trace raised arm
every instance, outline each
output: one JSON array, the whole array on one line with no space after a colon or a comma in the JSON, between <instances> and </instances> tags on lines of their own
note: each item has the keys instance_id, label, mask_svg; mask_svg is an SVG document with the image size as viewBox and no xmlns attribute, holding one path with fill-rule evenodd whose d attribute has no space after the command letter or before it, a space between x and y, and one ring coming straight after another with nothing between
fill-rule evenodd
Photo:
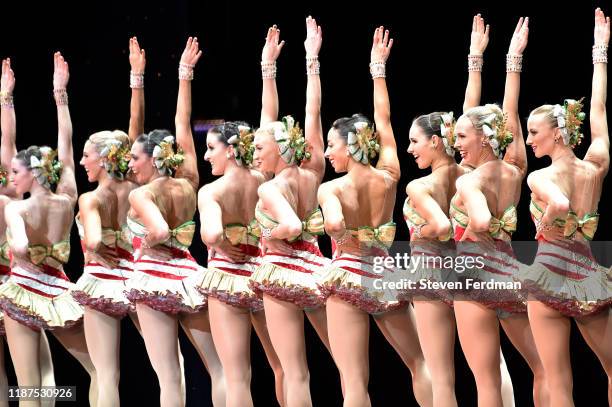
<instances>
[{"instance_id":1,"label":"raised arm","mask_svg":"<svg viewBox=\"0 0 612 407\"><path fill-rule=\"evenodd\" d=\"M610 159L609 154L609 145L610 147L606 111L607 87L607 51L610 35L610 17L606 17L598 7L595 11L595 20L593 58L594 67L592 83L591 110L590 110L591 144L584 159L599 165L606 172L608 171Z\"/></svg>"},{"instance_id":2,"label":"raised arm","mask_svg":"<svg viewBox=\"0 0 612 407\"><path fill-rule=\"evenodd\" d=\"M175 120L177 146L183 149L185 158L183 163L178 170L176 176L187 179L196 191L199 183L199 176L197 166L197 159L191 127L192 94L191 81L193 78L193 69L203 53L199 49L197 38L189 37L181 58L179 66L179 88L176 115Z\"/></svg>"},{"instance_id":3,"label":"raised arm","mask_svg":"<svg viewBox=\"0 0 612 407\"><path fill-rule=\"evenodd\" d=\"M528 41L528 29L529 17L523 19L521 16L512 37L507 56L506 67L507 71L503 104L503 111L507 118L507 127L513 136L513 140L507 147L503 159L510 164L516 166L524 177L527 172L527 162L526 149L522 131L518 109L520 86L520 76L522 60L522 56Z\"/></svg>"},{"instance_id":4,"label":"raised arm","mask_svg":"<svg viewBox=\"0 0 612 407\"><path fill-rule=\"evenodd\" d=\"M463 112L480 104L482 85L481 75L483 63L483 55L489 41L489 25L485 25L484 19L478 13L473 19L468 60L468 79L463 107Z\"/></svg>"},{"instance_id":5,"label":"raised arm","mask_svg":"<svg viewBox=\"0 0 612 407\"><path fill-rule=\"evenodd\" d=\"M318 56L322 42L322 32L321 27L317 25L316 20L309 16L306 20L306 25L307 35L304 44L306 52L307 87L306 104L305 129L305 138L310 147L311 156L310 160L304 161L301 167L311 169L317 173L320 179L323 178L325 169L324 146L323 132L321 120L321 85L319 73L319 65Z\"/></svg>"},{"instance_id":6,"label":"raised arm","mask_svg":"<svg viewBox=\"0 0 612 407\"><path fill-rule=\"evenodd\" d=\"M72 124L68 105L67 86L69 78L69 71L68 64L59 51L54 54L54 73L53 77L54 95L57 107L58 123L58 158L62 164L62 172L60 180L57 186L56 193L65 195L69 197L73 203L76 203L77 197L77 187L74 173L75 167L72 142Z\"/></svg>"},{"instance_id":7,"label":"raised arm","mask_svg":"<svg viewBox=\"0 0 612 407\"><path fill-rule=\"evenodd\" d=\"M8 58L2 61L2 72L0 82L0 121L1 133L0 156L0 164L6 172L10 171L11 161L17 152L16 147L16 119L13 101L13 92L15 84L15 77L10 64L10 59ZM4 195L14 195L14 188L11 183L7 183L4 187L0 185L0 189Z\"/></svg>"},{"instance_id":8,"label":"raised arm","mask_svg":"<svg viewBox=\"0 0 612 407\"><path fill-rule=\"evenodd\" d=\"M397 152L397 147L391 124L390 113L390 102L385 77L385 65L390 53L394 40L389 38L389 32L381 26L375 30L371 54L370 70L373 78L374 92L374 117L376 128L380 141L380 152L378 162L376 168L386 170L395 180L399 180L400 176L400 167Z\"/></svg>"},{"instance_id":9,"label":"raised arm","mask_svg":"<svg viewBox=\"0 0 612 407\"><path fill-rule=\"evenodd\" d=\"M279 104L276 82L276 61L285 43L283 40L279 42L280 36L280 31L275 24L268 29L265 44L262 51L261 67L262 71L262 107L260 121L260 126L278 120Z\"/></svg>"},{"instance_id":10,"label":"raised arm","mask_svg":"<svg viewBox=\"0 0 612 407\"><path fill-rule=\"evenodd\" d=\"M135 141L139 135L144 134L144 118L145 110L144 87L144 76L146 61L145 54L145 50L140 48L139 44L136 37L132 37L129 41L129 60L131 69L130 76L131 97L130 108L130 115L128 135L131 143Z\"/></svg>"}]
</instances>

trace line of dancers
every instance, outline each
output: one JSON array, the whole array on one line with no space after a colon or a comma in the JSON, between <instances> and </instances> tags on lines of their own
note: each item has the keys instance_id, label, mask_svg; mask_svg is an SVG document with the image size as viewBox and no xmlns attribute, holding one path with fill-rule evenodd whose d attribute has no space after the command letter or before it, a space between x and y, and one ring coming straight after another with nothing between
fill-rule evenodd
<instances>
[{"instance_id":1,"label":"line of dancers","mask_svg":"<svg viewBox=\"0 0 612 407\"><path fill-rule=\"evenodd\" d=\"M610 18L595 9L592 94L590 104L590 145L582 160L573 151L582 140L583 100L567 100L561 105L543 105L530 112L525 141L519 117L519 93L523 54L528 42L529 18L520 18L508 46L503 104L480 104L483 57L489 41L489 26L479 14L473 18L468 59L468 79L462 114L455 120L452 112L440 111L415 117L410 128L408 150L420 169L432 169L429 175L410 180L403 209L413 257L476 256L485 252L483 267L467 269L461 276L448 267L422 266L411 272L394 268L375 269L374 258L388 257L397 230L393 215L401 169L391 118L385 67L394 43L388 30L378 26L374 33L369 67L373 82L374 120L361 113L332 122L325 144L321 114L320 50L323 30L311 16L306 19L306 105L303 129L291 115L280 118L275 66L284 46L278 27L269 27L262 53L262 106L258 129L243 121L227 121L208 130L204 157L217 180L200 187L196 150L191 128L192 79L202 52L197 38L188 38L178 69L179 85L174 134L166 130L145 131L144 77L147 56L135 37L129 43L131 100L129 130L100 131L88 136L80 162L95 189L78 195L67 87L69 80L69 65L58 51L54 56L53 93L57 107L58 135L57 149L35 146L16 151L15 81L10 59L3 60L0 95L1 114L0 223L0 303L5 333L19 386L55 385L46 331L52 333L90 375L89 404L96 407L118 406L120 322L129 315L142 336L160 387L160 406L182 406L186 395L178 330L180 324L211 375L213 406L252 406L250 337L253 326L274 374L276 398L280 406L312 406L303 325L306 316L338 367L345 406L370 406L368 353L370 316L410 371L414 397L420 406L456 406L454 358L455 332L476 382L479 406L514 406L512 383L500 349L500 324L533 373L533 399L536 406L573 406L569 342L571 317L608 375L608 400L612 406L612 272L598 264L589 249L600 219L597 209L610 159L606 107ZM537 230L538 249L533 265L521 265L512 251L511 237L516 228L521 186L525 176L531 192L530 213ZM523 290L377 289L374 281L400 277L413 281L520 281ZM73 218L76 222L86 263L77 283L70 282L63 269L69 258ZM206 267L197 263L188 250L197 231L209 251ZM526 144L537 158L551 157L552 165L527 174ZM326 233L331 238L333 255L330 260L319 251L318 238ZM323 183L326 159L340 176ZM19 405L42 405L40 399ZM8 386L3 368L0 384ZM200 231L193 219L199 211Z\"/></svg>"}]
</instances>

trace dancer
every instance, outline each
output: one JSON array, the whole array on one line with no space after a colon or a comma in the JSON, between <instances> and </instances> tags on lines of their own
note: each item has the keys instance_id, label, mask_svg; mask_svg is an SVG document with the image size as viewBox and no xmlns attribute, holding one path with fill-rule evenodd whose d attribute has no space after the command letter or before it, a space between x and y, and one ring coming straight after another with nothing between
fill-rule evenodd
<instances>
[{"instance_id":1,"label":"dancer","mask_svg":"<svg viewBox=\"0 0 612 407\"><path fill-rule=\"evenodd\" d=\"M526 174L527 166L526 155L518 113L518 104L522 53L527 44L528 28L528 18L520 18L512 38L507 57L506 84L502 111L497 105L487 105L470 108L457 120L455 147L459 150L464 162L476 169L456 180L457 191L451 201L449 210L456 240L461 242L457 249L458 256L470 256L483 262L483 266L470 268L463 273L463 281L476 280L511 283L519 263L514 256L510 243L511 235L516 228L516 205L519 200L522 180ZM476 381L479 406L502 406L500 373L499 328L500 322L510 340L526 361L534 374L533 395L535 406L548 405L542 366L537 354L526 315L525 297L517 290L474 290L465 291L455 298L454 306L460 343Z\"/></svg>"},{"instance_id":2,"label":"dancer","mask_svg":"<svg viewBox=\"0 0 612 407\"><path fill-rule=\"evenodd\" d=\"M319 250L317 236L323 233L323 222L321 213L317 206L316 193L324 174L323 140L320 115L321 95L318 54L322 43L322 32L315 19L308 17L306 21L307 35L305 42L307 75L308 74L305 127L305 138L291 116L285 116L282 122L275 121L264 125L255 133L255 148L254 161L261 173L273 172L275 178L262 184L258 189L259 200L254 213L260 225L263 248L262 265L252 274L251 285L256 292L262 293L266 318L271 341L282 367L286 384L284 396L286 406L310 406L309 374L306 358L304 331L304 311L323 343L329 348L324 303L316 284L316 279L325 264L325 259ZM263 76L275 76L275 66L262 65Z\"/></svg>"},{"instance_id":3,"label":"dancer","mask_svg":"<svg viewBox=\"0 0 612 407\"><path fill-rule=\"evenodd\" d=\"M260 252L259 243L261 232L255 218L255 206L258 200L257 189L265 180L264 176L252 167L254 149L253 140L253 131L246 122L227 122L209 130L206 141L207 147L204 159L210 163L213 175L222 175L219 179L201 188L198 194L198 204L201 222L201 236L208 249L208 269L199 285L202 292L207 295L212 334L223 368L227 390L227 406L253 406L250 388L251 371L250 352L251 323L261 342L275 377L275 390L278 403L283 406L283 371L268 334L262 300L249 288L249 280L259 263ZM261 121L262 126L276 120L278 113L278 98L275 78L264 76L263 83ZM274 66L284 44L279 42L280 30L274 26L269 28L262 54L262 67Z\"/></svg>"},{"instance_id":4,"label":"dancer","mask_svg":"<svg viewBox=\"0 0 612 407\"><path fill-rule=\"evenodd\" d=\"M77 282L72 295L84 308L84 325L88 348L97 373L99 389L97 407L119 406L119 352L121 319L129 313L139 329L133 306L124 293L127 281L132 273L132 248L125 232L129 193L136 188L136 184L126 180L129 158L130 138L134 139L144 131L144 84L145 54L140 48L137 40L134 36L129 43L131 68L130 79L132 94L129 135L119 130L98 132L91 135L85 144L80 164L84 167L89 181L99 183L95 190L82 194L79 199L79 211L76 221L84 250L85 262L84 272Z\"/></svg>"},{"instance_id":5,"label":"dancer","mask_svg":"<svg viewBox=\"0 0 612 407\"><path fill-rule=\"evenodd\" d=\"M431 167L432 171L430 175L410 181L406 189L407 196L403 209L405 219L410 231L411 258L418 265L406 278L416 282L418 288L421 281L456 281L455 270L443 268L431 261L454 255L455 247L451 239L452 231L448 213L450 198L455 194L455 180L470 169L455 162L454 135L455 123L452 112L436 112L417 117L411 126L408 153L413 155L420 169ZM449 290L417 289L406 292L405 299L413 298L417 330L427 365L432 374L433 406L456 406L454 357L455 331L456 325L452 306L453 292ZM479 104L481 92L481 72L483 64L483 55L489 41L489 25L485 25L484 20L479 14L473 17L468 66L469 75L463 107L464 111ZM514 406L512 383L502 354L500 356L502 379L502 398L506 407Z\"/></svg>"},{"instance_id":6,"label":"dancer","mask_svg":"<svg viewBox=\"0 0 612 407\"><path fill-rule=\"evenodd\" d=\"M374 82L374 113L376 128L365 116L357 114L350 118L342 118L335 121L328 134L328 146L325 154L336 171L348 174L320 186L319 201L324 213L326 231L334 240L334 255L332 263L321 281L322 290L329 296L327 300L328 324L332 352L345 384L344 406L370 405L367 387L369 378L368 348L370 323L368 314L372 314L378 326L412 373L415 398L420 405L432 406L431 383L414 326L412 307L391 297L392 292L383 297L373 281L385 277L386 271L378 275L372 266L375 257L388 255L388 250L394 240L395 226L392 217L400 171L396 145L390 119L390 104L385 78L385 67L393 42L382 26L375 30L371 55L370 71ZM378 161L375 167L371 164L378 154Z\"/></svg>"},{"instance_id":7,"label":"dancer","mask_svg":"<svg viewBox=\"0 0 612 407\"><path fill-rule=\"evenodd\" d=\"M47 147L32 146L18 152L11 162L11 181L18 197L29 191L30 197L24 200L11 202L6 205L4 213L7 224L7 237L12 259L10 277L0 288L0 304L5 314L5 325L8 343L19 385L40 387L42 383L39 353L41 329L49 329L66 349L77 359L90 375L91 381L89 396L90 404L95 406L97 395L96 372L88 353L82 323L83 309L70 295L74 286L63 271L62 267L68 260L70 251L69 236L77 195L72 144L72 129L66 89L69 76L68 64L58 51L54 56L54 69L53 84L58 116L58 153ZM30 405L41 405L38 401Z\"/></svg>"},{"instance_id":8,"label":"dancer","mask_svg":"<svg viewBox=\"0 0 612 407\"><path fill-rule=\"evenodd\" d=\"M543 105L532 111L529 117L527 145L531 146L537 159L548 155L552 161L549 167L530 173L528 183L532 192L530 210L537 229L538 251L533 265L522 269L520 278L529 290L528 313L538 352L543 364L550 395L551 406L573 406L572 391L573 385L569 346L571 318L575 320L584 339L597 356L608 377L608 402L612 406L612 315L610 311L612 286L609 270L598 265L591 252L589 242L594 237L599 217L597 210L602 191L603 182L609 168L609 140L606 110L607 86L607 51L610 35L610 19L598 7L595 12L592 89L590 119L591 143L583 159L577 158L573 150L582 138L580 127L584 118L581 101L567 100L564 105Z\"/></svg>"},{"instance_id":9,"label":"dancer","mask_svg":"<svg viewBox=\"0 0 612 407\"><path fill-rule=\"evenodd\" d=\"M192 220L196 209L196 193L199 179L196 154L190 125L191 105L191 83L194 67L201 55L197 38L189 37L179 65L179 91L175 121L177 142L167 130L156 130L140 136L132 146L129 166L140 186L129 194L130 209L127 219L134 249L134 274L128 281L128 298L136 303L136 309L148 355L159 380L161 406L185 405L180 391L181 376L177 343L179 321L211 374L213 405L218 406L225 405L225 394L222 368L213 344L206 308L206 298L199 294L195 288L199 267L188 251L195 231L195 224Z\"/></svg>"}]
</instances>

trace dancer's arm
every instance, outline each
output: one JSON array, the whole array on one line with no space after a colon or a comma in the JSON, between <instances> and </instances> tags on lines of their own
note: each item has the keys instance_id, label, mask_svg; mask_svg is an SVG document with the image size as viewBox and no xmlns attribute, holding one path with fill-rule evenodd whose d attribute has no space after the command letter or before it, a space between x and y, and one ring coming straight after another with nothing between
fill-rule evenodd
<instances>
[{"instance_id":1,"label":"dancer's arm","mask_svg":"<svg viewBox=\"0 0 612 407\"><path fill-rule=\"evenodd\" d=\"M130 117L128 134L131 144L144 132L145 105L144 92L144 77L146 61L145 54L145 50L140 48L139 44L136 37L132 37L129 41L129 60L131 69L130 76L131 97L130 108Z\"/></svg>"},{"instance_id":2,"label":"dancer's arm","mask_svg":"<svg viewBox=\"0 0 612 407\"><path fill-rule=\"evenodd\" d=\"M258 189L258 195L271 217L277 220L278 224L271 232L270 238L282 240L293 238L299 235L302 231L302 225L301 221L289 203L286 197L282 194L277 186L272 182L281 182L276 180L263 183Z\"/></svg>"},{"instance_id":3,"label":"dancer's arm","mask_svg":"<svg viewBox=\"0 0 612 407\"><path fill-rule=\"evenodd\" d=\"M517 167L523 178L526 174L527 170L527 162L526 149L518 109L520 86L520 64L522 60L522 55L527 44L529 28L528 29L529 17L523 19L521 16L512 37L508 52L507 61L507 71L505 89L503 104L503 111L507 118L507 127L513 136L513 141L507 146L503 160Z\"/></svg>"},{"instance_id":4,"label":"dancer's arm","mask_svg":"<svg viewBox=\"0 0 612 407\"><path fill-rule=\"evenodd\" d=\"M68 64L59 51L54 54L54 73L53 77L54 95L57 107L58 123L58 158L62 165L62 171L60 179L57 186L56 193L66 195L75 205L78 197L76 181L74 172L75 168L72 140L73 129L68 104L68 98L66 89L69 78L69 71Z\"/></svg>"},{"instance_id":5,"label":"dancer's arm","mask_svg":"<svg viewBox=\"0 0 612 407\"><path fill-rule=\"evenodd\" d=\"M341 203L337 195L338 190L336 182L332 181L320 185L318 192L318 201L323 213L325 230L328 235L334 239L337 240L345 234L346 230L342 207Z\"/></svg>"},{"instance_id":6,"label":"dancer's arm","mask_svg":"<svg viewBox=\"0 0 612 407\"><path fill-rule=\"evenodd\" d=\"M309 16L306 20L306 25L307 35L304 44L306 52L307 85L306 104L305 127L305 137L306 141L309 145L309 149L311 156L310 160L303 161L302 168L311 169L322 179L325 171L324 145L323 132L321 120L321 83L319 73L319 64L318 57L322 42L322 31L320 26L318 26L316 20Z\"/></svg>"},{"instance_id":7,"label":"dancer's arm","mask_svg":"<svg viewBox=\"0 0 612 407\"><path fill-rule=\"evenodd\" d=\"M18 260L20 259L27 260L29 240L26 232L26 228L22 213L23 201L12 201L5 206L4 213L7 226L7 232L10 236L9 243L12 256Z\"/></svg>"},{"instance_id":8,"label":"dancer's arm","mask_svg":"<svg viewBox=\"0 0 612 407\"><path fill-rule=\"evenodd\" d=\"M430 188L417 180L414 180L408 184L406 191L415 211L419 213L424 219L427 219L427 223L421 227L420 232L421 237L426 238L437 238L443 236L447 236L451 227L448 217L442 210L431 194Z\"/></svg>"},{"instance_id":9,"label":"dancer's arm","mask_svg":"<svg viewBox=\"0 0 612 407\"><path fill-rule=\"evenodd\" d=\"M276 61L285 43L283 40L279 42L280 36L280 30L274 25L268 29L265 44L262 51L261 68L262 66L262 107L260 119L260 126L278 120L279 102L276 81Z\"/></svg>"},{"instance_id":10,"label":"dancer's arm","mask_svg":"<svg viewBox=\"0 0 612 407\"><path fill-rule=\"evenodd\" d=\"M13 101L13 92L15 84L15 78L13 70L11 68L10 59L8 58L2 61L2 70L0 84L0 121L1 133L0 156L0 164L8 174L10 171L11 165L11 161L17 152L16 145L16 119ZM14 188L9 181L5 186L0 186L3 195L14 196L15 192Z\"/></svg>"},{"instance_id":11,"label":"dancer's arm","mask_svg":"<svg viewBox=\"0 0 612 407\"><path fill-rule=\"evenodd\" d=\"M177 147L183 148L184 154L184 161L178 169L176 174L177 178L183 178L187 179L196 192L199 184L199 176L197 166L197 158L190 121L192 106L192 94L191 81L193 78L193 70L202 54L198 43L197 38L189 37L184 51L181 57L179 71L179 88L177 106L175 120L177 143Z\"/></svg>"},{"instance_id":12,"label":"dancer's arm","mask_svg":"<svg viewBox=\"0 0 612 407\"><path fill-rule=\"evenodd\" d=\"M141 187L132 191L129 195L129 201L131 208L135 213L137 218L142 222L148 232L144 239L143 245L151 247L164 242L170 237L170 232L169 227L154 199L153 193L149 191L146 187Z\"/></svg>"},{"instance_id":13,"label":"dancer's arm","mask_svg":"<svg viewBox=\"0 0 612 407\"><path fill-rule=\"evenodd\" d=\"M481 75L483 63L483 54L487 47L489 40L489 25L485 25L484 19L478 13L473 19L472 27L468 60L468 79L463 106L463 112L467 111L468 109L479 105L481 97L482 83Z\"/></svg>"},{"instance_id":14,"label":"dancer's arm","mask_svg":"<svg viewBox=\"0 0 612 407\"><path fill-rule=\"evenodd\" d=\"M376 168L384 170L388 172L395 181L399 180L401 172L397 152L397 147L391 124L390 101L385 76L377 75L373 80L374 90L374 117L376 128L380 141L380 153ZM375 30L371 54L371 71L376 74L376 70L384 66L389 56L394 40L389 38L389 32L381 26Z\"/></svg>"},{"instance_id":15,"label":"dancer's arm","mask_svg":"<svg viewBox=\"0 0 612 407\"><path fill-rule=\"evenodd\" d=\"M594 69L593 73L590 117L591 135L591 144L584 159L593 163L602 168L605 174L608 171L610 162L609 151L610 144L609 139L606 111L607 87L607 62L603 62L603 58L599 58L597 63L594 63ZM602 11L598 8L595 12L595 25L594 36L595 44L594 53L598 52L597 48L601 49L604 45L607 51L610 35L610 17L606 17Z\"/></svg>"}]
</instances>

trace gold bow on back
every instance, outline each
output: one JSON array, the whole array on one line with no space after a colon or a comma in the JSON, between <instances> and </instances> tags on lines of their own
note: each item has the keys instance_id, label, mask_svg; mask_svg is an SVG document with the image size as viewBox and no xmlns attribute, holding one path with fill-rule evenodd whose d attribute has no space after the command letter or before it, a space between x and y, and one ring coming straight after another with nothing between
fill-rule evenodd
<instances>
[{"instance_id":1,"label":"gold bow on back","mask_svg":"<svg viewBox=\"0 0 612 407\"><path fill-rule=\"evenodd\" d=\"M47 257L51 257L61 263L67 263L69 259L70 251L70 243L68 240L64 240L55 244L51 246L39 245L33 245L29 246L28 251L31 260L33 264L39 265L44 262Z\"/></svg>"},{"instance_id":2,"label":"gold bow on back","mask_svg":"<svg viewBox=\"0 0 612 407\"><path fill-rule=\"evenodd\" d=\"M261 235L261 230L259 225L256 219L252 219L246 226L241 224L229 224L225 226L224 232L226 237L231 244L235 246L243 242L248 242L248 236L251 236L256 239L259 239Z\"/></svg>"},{"instance_id":3,"label":"gold bow on back","mask_svg":"<svg viewBox=\"0 0 612 407\"><path fill-rule=\"evenodd\" d=\"M367 226L360 227L357 232L357 236L360 243L366 244L369 248L374 245L382 246L387 248L391 247L394 240L396 229L396 225L394 222L390 222L375 228Z\"/></svg>"},{"instance_id":4,"label":"gold bow on back","mask_svg":"<svg viewBox=\"0 0 612 407\"><path fill-rule=\"evenodd\" d=\"M0 257L6 260L10 260L10 248L8 242L9 241L7 241L0 245Z\"/></svg>"},{"instance_id":5,"label":"gold bow on back","mask_svg":"<svg viewBox=\"0 0 612 407\"><path fill-rule=\"evenodd\" d=\"M187 247L191 245L192 241L195 231L195 222L192 221L188 221L174 229L170 230L171 236L173 238L177 241L182 245Z\"/></svg>"},{"instance_id":6,"label":"gold bow on back","mask_svg":"<svg viewBox=\"0 0 612 407\"><path fill-rule=\"evenodd\" d=\"M324 234L324 221L322 213L320 209L316 208L302 223L302 231L309 234L314 235L320 235Z\"/></svg>"},{"instance_id":7,"label":"gold bow on back","mask_svg":"<svg viewBox=\"0 0 612 407\"><path fill-rule=\"evenodd\" d=\"M102 242L105 246L112 247L116 247L118 242L122 240L126 241L123 230L114 230L111 228L102 228Z\"/></svg>"},{"instance_id":8,"label":"gold bow on back","mask_svg":"<svg viewBox=\"0 0 612 407\"><path fill-rule=\"evenodd\" d=\"M514 204L505 210L501 218L499 219L492 217L490 222L489 229L489 234L494 238L499 238L502 234L502 230L510 235L516 231L517 225L517 213Z\"/></svg>"},{"instance_id":9,"label":"gold bow on back","mask_svg":"<svg viewBox=\"0 0 612 407\"><path fill-rule=\"evenodd\" d=\"M598 225L599 215L597 214L587 214L581 219L579 219L576 213L572 211L570 211L566 220L564 232L564 236L569 238L573 237L576 231L580 231L584 237L588 240L592 240L596 231Z\"/></svg>"}]
</instances>

